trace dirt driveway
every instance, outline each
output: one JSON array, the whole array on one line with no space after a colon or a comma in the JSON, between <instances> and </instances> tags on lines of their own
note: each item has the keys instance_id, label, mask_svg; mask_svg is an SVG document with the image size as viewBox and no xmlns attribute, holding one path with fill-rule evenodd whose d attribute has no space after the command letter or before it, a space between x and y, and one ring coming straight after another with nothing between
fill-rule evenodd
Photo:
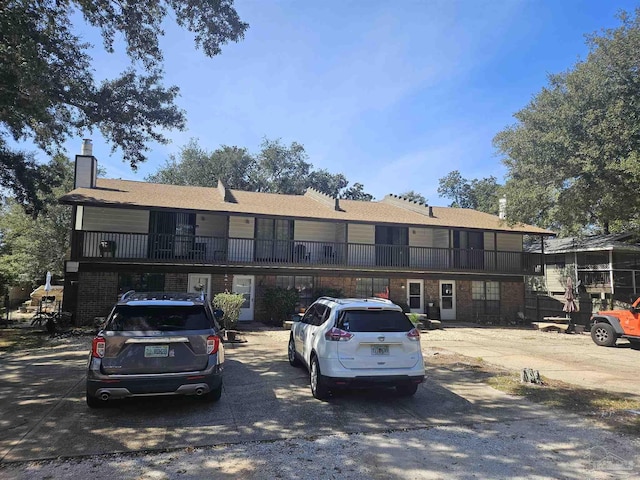
<instances>
[{"instance_id":1,"label":"dirt driveway","mask_svg":"<svg viewBox=\"0 0 640 480\"><path fill-rule=\"evenodd\" d=\"M640 360L640 351L631 349L628 341L620 339L616 348L600 347L594 344L589 334L572 334L508 328L467 326L449 326L445 325L445 329L425 332L422 341L425 351L443 349L474 358L480 358L489 363L512 370L518 371L524 368L532 368L540 371L543 376L588 388L596 388L633 395L640 398L640 384L637 380Z\"/></svg>"},{"instance_id":2,"label":"dirt driveway","mask_svg":"<svg viewBox=\"0 0 640 480\"><path fill-rule=\"evenodd\" d=\"M311 477L368 479L373 478L613 478L631 478L638 469L640 441L604 430L577 416L554 412L490 388L462 366L445 367L428 365L428 358L446 346L489 361L518 356L517 342L538 342L537 332L504 331L505 340L496 345L514 343L509 351L486 349L481 355L476 342L480 334L498 338L487 329L452 328L425 333L423 340L429 378L412 398L398 398L392 390L339 393L328 402L318 402L310 395L306 370L291 368L286 359L287 331L260 330L246 333L246 344L228 345L223 399L210 406L189 398L141 399L121 402L108 409L89 410L84 403L84 371L90 338L64 339L37 350L0 355L0 478L80 478L102 476L117 478L236 478L259 479ZM565 351L574 347L587 349L580 337L569 336L556 348ZM531 359L548 360L549 349Z\"/></svg>"}]
</instances>

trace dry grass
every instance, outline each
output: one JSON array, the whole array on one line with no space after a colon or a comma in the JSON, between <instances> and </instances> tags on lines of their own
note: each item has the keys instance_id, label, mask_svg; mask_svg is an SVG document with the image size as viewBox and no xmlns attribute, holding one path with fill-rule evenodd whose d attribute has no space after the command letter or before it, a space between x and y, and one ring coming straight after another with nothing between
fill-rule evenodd
<instances>
[{"instance_id":1,"label":"dry grass","mask_svg":"<svg viewBox=\"0 0 640 480\"><path fill-rule=\"evenodd\" d=\"M436 355L428 363L446 366L459 366L475 373L485 382L492 387L508 394L524 397L532 402L590 418L619 432L640 436L640 414L632 412L640 412L640 401L635 397L631 398L621 393L585 388L560 381L542 377L543 383L539 385L520 382L520 372L513 372L488 364L481 358L473 358L457 355L444 354L446 355Z\"/></svg>"},{"instance_id":2,"label":"dry grass","mask_svg":"<svg viewBox=\"0 0 640 480\"><path fill-rule=\"evenodd\" d=\"M22 350L35 349L43 346L47 343L49 336L46 331L41 329L25 328L0 328L0 353L7 353Z\"/></svg>"}]
</instances>

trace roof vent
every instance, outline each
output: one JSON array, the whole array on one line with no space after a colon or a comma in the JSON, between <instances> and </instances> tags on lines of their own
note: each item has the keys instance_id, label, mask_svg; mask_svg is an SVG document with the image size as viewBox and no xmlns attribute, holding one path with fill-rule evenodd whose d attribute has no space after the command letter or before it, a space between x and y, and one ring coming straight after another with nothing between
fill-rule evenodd
<instances>
[{"instance_id":1,"label":"roof vent","mask_svg":"<svg viewBox=\"0 0 640 480\"><path fill-rule=\"evenodd\" d=\"M86 156L91 156L93 155L92 146L92 140L90 139L83 139L83 141L81 149L81 155Z\"/></svg>"},{"instance_id":2,"label":"roof vent","mask_svg":"<svg viewBox=\"0 0 640 480\"><path fill-rule=\"evenodd\" d=\"M506 196L503 196L503 197L499 199L499 217L501 220L505 220L507 215L507 201Z\"/></svg>"}]
</instances>

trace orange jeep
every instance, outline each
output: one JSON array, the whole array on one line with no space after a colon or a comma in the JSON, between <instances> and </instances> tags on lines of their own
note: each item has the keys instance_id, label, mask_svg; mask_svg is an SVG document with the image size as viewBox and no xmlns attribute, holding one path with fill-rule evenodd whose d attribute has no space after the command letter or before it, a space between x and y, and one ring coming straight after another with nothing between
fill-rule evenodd
<instances>
[{"instance_id":1,"label":"orange jeep","mask_svg":"<svg viewBox=\"0 0 640 480\"><path fill-rule=\"evenodd\" d=\"M600 346L614 346L618 338L627 338L631 344L631 348L640 348L640 296L628 310L620 310L602 311L595 314L591 317L591 336L594 342Z\"/></svg>"}]
</instances>

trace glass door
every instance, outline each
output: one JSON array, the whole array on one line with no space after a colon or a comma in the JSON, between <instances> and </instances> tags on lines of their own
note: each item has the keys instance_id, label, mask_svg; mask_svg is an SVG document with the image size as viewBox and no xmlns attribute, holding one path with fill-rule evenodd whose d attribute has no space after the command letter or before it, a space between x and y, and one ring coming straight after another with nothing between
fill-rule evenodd
<instances>
[{"instance_id":1,"label":"glass door","mask_svg":"<svg viewBox=\"0 0 640 480\"><path fill-rule=\"evenodd\" d=\"M439 282L440 286L440 314L442 320L456 320L456 308L455 285L455 281L441 281Z\"/></svg>"},{"instance_id":2,"label":"glass door","mask_svg":"<svg viewBox=\"0 0 640 480\"><path fill-rule=\"evenodd\" d=\"M425 313L424 304L424 284L423 280L407 280L407 302L412 313Z\"/></svg>"},{"instance_id":3,"label":"glass door","mask_svg":"<svg viewBox=\"0 0 640 480\"><path fill-rule=\"evenodd\" d=\"M244 275L235 275L233 279L233 293L242 294L245 299L240 311L239 321L253 321L254 317L254 276Z\"/></svg>"}]
</instances>

